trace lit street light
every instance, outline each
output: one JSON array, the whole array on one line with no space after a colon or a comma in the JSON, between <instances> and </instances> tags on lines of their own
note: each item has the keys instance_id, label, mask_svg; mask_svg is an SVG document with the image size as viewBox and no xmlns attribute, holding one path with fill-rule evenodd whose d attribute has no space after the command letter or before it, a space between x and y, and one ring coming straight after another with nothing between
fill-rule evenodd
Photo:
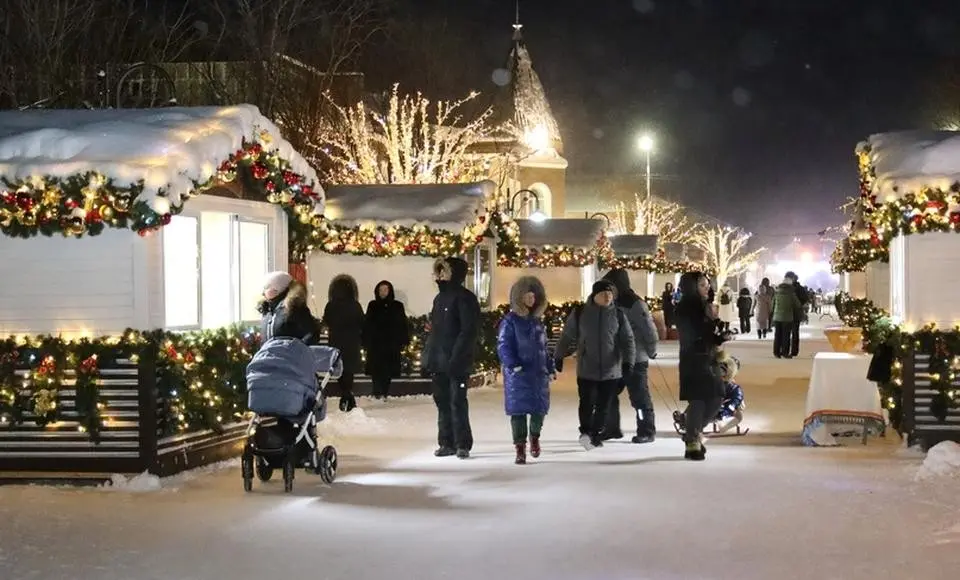
<instances>
[{"instance_id":1,"label":"lit street light","mask_svg":"<svg viewBox=\"0 0 960 580\"><path fill-rule=\"evenodd\" d=\"M640 150L645 153L646 161L646 197L648 203L651 195L651 155L654 145L654 139L648 134L644 134L639 139L638 143ZM650 227L650 223L646 223L644 232L648 231ZM647 215L647 222L651 218Z\"/></svg>"}]
</instances>

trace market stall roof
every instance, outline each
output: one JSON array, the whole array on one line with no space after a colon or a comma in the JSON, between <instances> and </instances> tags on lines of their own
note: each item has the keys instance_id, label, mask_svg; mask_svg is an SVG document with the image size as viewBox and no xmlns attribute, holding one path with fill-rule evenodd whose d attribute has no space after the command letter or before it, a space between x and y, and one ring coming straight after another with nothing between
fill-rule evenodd
<instances>
[{"instance_id":1,"label":"market stall roof","mask_svg":"<svg viewBox=\"0 0 960 580\"><path fill-rule=\"evenodd\" d=\"M546 246L565 246L576 248L587 249L595 247L604 229L604 221L595 219L547 219L543 221L537 221L525 219L517 219L516 223L519 229L519 242L521 246L529 248L542 248Z\"/></svg>"},{"instance_id":2,"label":"market stall roof","mask_svg":"<svg viewBox=\"0 0 960 580\"><path fill-rule=\"evenodd\" d=\"M316 174L304 158L282 137L278 128L252 104L226 107L178 107L157 109L41 110L0 112L0 178L12 181L43 177L67 178L95 171L123 186L143 181L144 189L141 198L148 202L160 192L176 205L200 183L205 182L215 175L220 164L242 147L244 139L261 143L265 150L276 150L278 156L288 162L292 171L313 182L321 206L324 199Z\"/></svg>"},{"instance_id":3,"label":"market stall roof","mask_svg":"<svg viewBox=\"0 0 960 580\"><path fill-rule=\"evenodd\" d=\"M494 193L496 185L492 180L473 183L451 184L344 185L327 187L325 216L338 224L350 227L363 224L407 226L422 225L437 229L459 232L467 225L474 223L483 212L486 198Z\"/></svg>"},{"instance_id":4,"label":"market stall roof","mask_svg":"<svg viewBox=\"0 0 960 580\"><path fill-rule=\"evenodd\" d=\"M658 248L658 236L654 235L642 235L626 234L614 236L610 238L610 246L615 256L622 257L655 256Z\"/></svg>"},{"instance_id":5,"label":"market stall roof","mask_svg":"<svg viewBox=\"0 0 960 580\"><path fill-rule=\"evenodd\" d=\"M858 151L865 151L865 146L869 146L869 159L874 169L876 178L871 192L882 197L920 191L924 187L947 190L955 183L960 182L960 131L905 131L872 135L858 147Z\"/></svg>"}]
</instances>

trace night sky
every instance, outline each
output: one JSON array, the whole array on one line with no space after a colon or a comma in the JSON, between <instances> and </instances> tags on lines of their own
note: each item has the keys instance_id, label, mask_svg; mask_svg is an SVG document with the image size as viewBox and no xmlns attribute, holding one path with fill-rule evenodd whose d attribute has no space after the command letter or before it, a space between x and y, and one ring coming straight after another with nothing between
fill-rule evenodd
<instances>
[{"instance_id":1,"label":"night sky","mask_svg":"<svg viewBox=\"0 0 960 580\"><path fill-rule=\"evenodd\" d=\"M857 191L854 145L871 133L931 126L930 105L937 100L937 75L960 55L960 2L943 0L520 0L524 36L563 133L571 175L643 172L642 159L635 142L644 129L656 133L658 148L654 161L654 190L755 232L769 248L787 244L791 234L811 234L842 219L836 208ZM415 0L427 37L441 45L419 71L407 72L405 78L434 71L428 82L453 93L474 89L493 92L491 74L506 58L515 8L513 0Z\"/></svg>"}]
</instances>

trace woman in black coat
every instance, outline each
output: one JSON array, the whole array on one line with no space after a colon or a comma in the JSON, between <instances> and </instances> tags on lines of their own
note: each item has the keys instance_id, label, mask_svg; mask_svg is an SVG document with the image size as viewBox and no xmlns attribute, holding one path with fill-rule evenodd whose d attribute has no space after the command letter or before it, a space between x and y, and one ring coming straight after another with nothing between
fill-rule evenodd
<instances>
[{"instance_id":1,"label":"woman in black coat","mask_svg":"<svg viewBox=\"0 0 960 580\"><path fill-rule=\"evenodd\" d=\"M709 282L701 272L689 272L682 275L680 281L681 298L676 309L676 321L680 348L678 365L680 389L679 398L689 404L682 418L685 424L684 439L686 444L685 459L704 460L706 451L701 441L702 430L716 415L721 405L724 392L724 387L717 361L718 346L733 336L728 332L720 333L708 299L710 287Z\"/></svg>"},{"instance_id":2,"label":"woman in black coat","mask_svg":"<svg viewBox=\"0 0 960 580\"><path fill-rule=\"evenodd\" d=\"M401 375L401 353L410 340L408 323L403 303L395 299L394 289L390 281L384 280L375 285L374 300L369 301L364 322L362 337L366 355L366 374L372 377L374 398L388 398L391 379Z\"/></svg>"},{"instance_id":3,"label":"woman in black coat","mask_svg":"<svg viewBox=\"0 0 960 580\"><path fill-rule=\"evenodd\" d=\"M675 322L674 288L672 283L668 282L665 285L664 290L661 296L662 309L664 318L664 323L667 330L669 330L674 326Z\"/></svg>"},{"instance_id":4,"label":"woman in black coat","mask_svg":"<svg viewBox=\"0 0 960 580\"><path fill-rule=\"evenodd\" d=\"M343 411L349 411L356 407L356 401L353 392L354 376L359 370L361 359L361 338L364 319L363 311L358 299L358 291L356 281L349 275L341 274L333 278L328 289L328 301L323 312L323 322L328 330L329 345L340 350L344 373L338 381L341 395L339 408Z\"/></svg>"}]
</instances>

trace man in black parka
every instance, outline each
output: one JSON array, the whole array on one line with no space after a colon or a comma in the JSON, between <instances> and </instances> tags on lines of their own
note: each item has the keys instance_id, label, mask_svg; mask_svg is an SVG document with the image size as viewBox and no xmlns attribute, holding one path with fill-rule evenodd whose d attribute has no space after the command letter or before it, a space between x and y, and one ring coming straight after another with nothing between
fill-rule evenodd
<instances>
[{"instance_id":1,"label":"man in black parka","mask_svg":"<svg viewBox=\"0 0 960 580\"><path fill-rule=\"evenodd\" d=\"M475 362L475 350L478 340L480 320L480 308L478 300L474 293L464 287L468 269L467 262L458 258L443 258L434 263L434 275L440 291L434 299L430 320L430 331L421 358L421 363L425 372L432 376L433 396L438 412L438 448L434 454L439 457L455 455L462 459L467 459L474 443L469 418L467 394L467 383Z\"/></svg>"}]
</instances>

